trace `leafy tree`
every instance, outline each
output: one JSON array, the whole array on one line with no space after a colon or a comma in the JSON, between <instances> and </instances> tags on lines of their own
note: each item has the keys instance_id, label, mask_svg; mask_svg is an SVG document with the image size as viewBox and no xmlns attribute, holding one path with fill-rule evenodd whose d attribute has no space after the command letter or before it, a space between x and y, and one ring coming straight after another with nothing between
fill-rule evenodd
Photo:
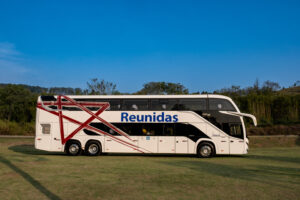
<instances>
[{"instance_id":1,"label":"leafy tree","mask_svg":"<svg viewBox=\"0 0 300 200\"><path fill-rule=\"evenodd\" d=\"M265 81L261 90L262 90L263 93L268 93L277 91L282 88L280 87L279 83L274 82L270 81Z\"/></svg>"},{"instance_id":2,"label":"leafy tree","mask_svg":"<svg viewBox=\"0 0 300 200\"><path fill-rule=\"evenodd\" d=\"M109 95L118 93L118 91L116 91L116 84L112 83L113 82L108 82L104 80L101 80L101 81L96 78L93 79L92 78L90 82L87 82L88 88L88 93L94 95Z\"/></svg>"},{"instance_id":3,"label":"leafy tree","mask_svg":"<svg viewBox=\"0 0 300 200\"><path fill-rule=\"evenodd\" d=\"M0 88L0 115L2 119L5 119L9 121L24 122L29 122L33 120L35 116L35 103L36 105L37 96L32 94L29 90L24 88L23 86L17 85L7 85L4 87Z\"/></svg>"},{"instance_id":4,"label":"leafy tree","mask_svg":"<svg viewBox=\"0 0 300 200\"><path fill-rule=\"evenodd\" d=\"M259 89L259 81L257 78L253 86L253 90L254 92L258 93Z\"/></svg>"},{"instance_id":5,"label":"leafy tree","mask_svg":"<svg viewBox=\"0 0 300 200\"><path fill-rule=\"evenodd\" d=\"M143 85L143 89L142 89L135 94L147 94L151 95L156 94L188 94L189 92L187 88L181 84L179 83L173 83L167 82L169 83L163 82L150 82Z\"/></svg>"},{"instance_id":6,"label":"leafy tree","mask_svg":"<svg viewBox=\"0 0 300 200\"><path fill-rule=\"evenodd\" d=\"M213 93L215 94L220 93L226 95L232 96L241 95L243 91L240 86L238 86L232 85L231 88L224 88L220 90L214 91Z\"/></svg>"},{"instance_id":7,"label":"leafy tree","mask_svg":"<svg viewBox=\"0 0 300 200\"><path fill-rule=\"evenodd\" d=\"M18 85L24 87L24 88L29 90L33 93L38 94L44 93L48 93L49 89L50 88L46 88L38 86L33 86L22 84L14 84L14 85ZM5 87L8 85L12 85L13 84L6 84L0 83L0 88Z\"/></svg>"},{"instance_id":8,"label":"leafy tree","mask_svg":"<svg viewBox=\"0 0 300 200\"><path fill-rule=\"evenodd\" d=\"M74 89L75 95L79 95L83 94L83 92L81 88L76 88Z\"/></svg>"}]
</instances>

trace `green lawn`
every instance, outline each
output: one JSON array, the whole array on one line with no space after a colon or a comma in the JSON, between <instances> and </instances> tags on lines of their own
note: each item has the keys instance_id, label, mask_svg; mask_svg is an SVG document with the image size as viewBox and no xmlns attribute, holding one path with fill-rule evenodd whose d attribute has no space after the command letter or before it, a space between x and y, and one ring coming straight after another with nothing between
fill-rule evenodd
<instances>
[{"instance_id":1,"label":"green lawn","mask_svg":"<svg viewBox=\"0 0 300 200\"><path fill-rule=\"evenodd\" d=\"M200 159L190 156L151 156L129 155L108 155L97 157L88 157L84 156L70 157L63 154L52 154L35 150L32 139L20 139L0 138L0 199L120 199L219 199L223 200L230 199L252 199L256 200L263 199L300 199L300 146L281 148L259 148L251 149L249 154L245 156L225 157L219 157L208 159Z\"/></svg>"}]
</instances>

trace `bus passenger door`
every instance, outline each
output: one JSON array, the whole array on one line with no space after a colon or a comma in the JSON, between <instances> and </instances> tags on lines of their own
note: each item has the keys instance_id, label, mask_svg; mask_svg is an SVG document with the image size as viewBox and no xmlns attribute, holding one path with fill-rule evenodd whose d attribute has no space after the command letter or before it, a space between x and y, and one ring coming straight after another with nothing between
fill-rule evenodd
<instances>
[{"instance_id":1,"label":"bus passenger door","mask_svg":"<svg viewBox=\"0 0 300 200\"><path fill-rule=\"evenodd\" d=\"M242 124L230 124L230 135L229 139L230 143L230 154L243 154L244 152L244 148L245 142L243 138Z\"/></svg>"}]
</instances>

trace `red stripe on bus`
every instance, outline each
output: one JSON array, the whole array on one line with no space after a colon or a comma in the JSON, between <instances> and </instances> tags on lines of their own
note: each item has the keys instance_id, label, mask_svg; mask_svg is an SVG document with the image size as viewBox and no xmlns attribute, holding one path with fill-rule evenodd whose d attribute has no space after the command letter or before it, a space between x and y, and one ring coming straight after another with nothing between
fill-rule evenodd
<instances>
[{"instance_id":1,"label":"red stripe on bus","mask_svg":"<svg viewBox=\"0 0 300 200\"><path fill-rule=\"evenodd\" d=\"M66 99L75 104L80 108L96 118L107 126L115 131L121 135L122 135L129 139L130 140L132 140L128 135L114 126L98 116L98 115L95 114L83 106L80 105L75 102L77 101L75 101L70 98L66 96L62 96Z\"/></svg>"},{"instance_id":2,"label":"red stripe on bus","mask_svg":"<svg viewBox=\"0 0 300 200\"><path fill-rule=\"evenodd\" d=\"M129 143L121 139L115 137L111 135L110 134L103 131L95 128L88 125L84 128L88 128L87 129L95 131L99 133L100 131L100 134L106 135L112 138L114 141L119 142L119 143L129 147L142 153L145 153L137 148L141 148L135 145ZM63 115L62 116L62 117L71 122L76 124L81 125L82 123L67 116ZM58 115L59 114L54 111L49 111L43 108L44 107L37 107L43 110L58 116ZM67 141L72 138L67 138L69 139L65 141ZM151 151L145 150L149 152Z\"/></svg>"},{"instance_id":3,"label":"red stripe on bus","mask_svg":"<svg viewBox=\"0 0 300 200\"><path fill-rule=\"evenodd\" d=\"M101 109L96 112L96 114L92 113L92 116L87 120L83 123L78 122L78 121L64 115L63 115L61 110L62 106L65 102L61 102L61 96L59 96L57 104L59 108L59 112L58 113L54 111L50 111L43 108L41 103L38 104L37 108L39 108L55 115L59 117L60 118L60 122L61 138L62 144L64 144L82 129L84 128L84 127L95 131L101 134L106 135L110 137L115 141L120 143L131 148L140 152L144 153L144 152L136 148L141 148L137 146L120 139L113 136L103 131L90 126L88 124L96 118L98 118L99 113L100 114L109 107L109 103L100 103L96 106L101 106ZM64 138L63 119L63 118L67 119L69 121L77 124L81 126L77 128L77 129L70 134L67 138ZM100 119L98 120L106 122L106 125L113 129L120 134L117 128L116 128L111 124L99 117ZM62 96L68 100L71 100L71 103L68 105L73 105L78 106L77 102L72 102L72 100L65 96ZM90 114L91 114L89 110L85 108L82 109ZM83 108L80 105L81 109ZM54 105L53 103L50 105ZM128 139L132 140L129 138L128 138Z\"/></svg>"}]
</instances>

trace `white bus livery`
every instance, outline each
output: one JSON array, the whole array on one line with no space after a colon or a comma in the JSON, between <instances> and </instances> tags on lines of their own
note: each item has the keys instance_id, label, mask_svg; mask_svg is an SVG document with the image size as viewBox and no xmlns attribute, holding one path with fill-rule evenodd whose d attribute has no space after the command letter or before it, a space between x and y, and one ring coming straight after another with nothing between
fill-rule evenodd
<instances>
[{"instance_id":1,"label":"white bus livery","mask_svg":"<svg viewBox=\"0 0 300 200\"><path fill-rule=\"evenodd\" d=\"M38 99L36 119L35 149L57 152L65 152L70 155L78 155L83 152L88 155L99 155L103 153L148 153L195 154L201 157L209 157L219 154L246 154L248 150L248 142L243 117L250 117L256 126L256 119L253 115L241 113L233 101L227 96L207 94L203 95L118 95L108 96L104 95L74 96L40 96Z\"/></svg>"}]
</instances>

